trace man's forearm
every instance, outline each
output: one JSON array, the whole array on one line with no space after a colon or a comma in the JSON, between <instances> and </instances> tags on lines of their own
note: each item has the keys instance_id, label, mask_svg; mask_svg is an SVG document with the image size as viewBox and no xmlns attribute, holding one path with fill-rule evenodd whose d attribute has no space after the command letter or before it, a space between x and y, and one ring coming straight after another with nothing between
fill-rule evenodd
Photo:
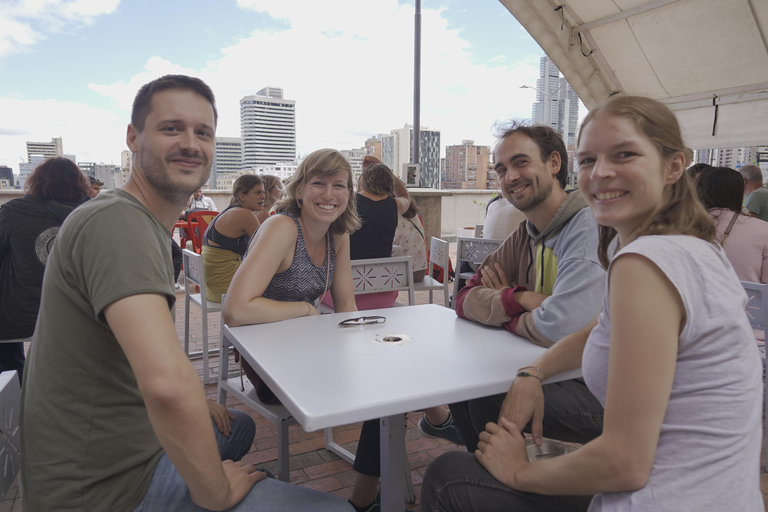
<instances>
[{"instance_id":1,"label":"man's forearm","mask_svg":"<svg viewBox=\"0 0 768 512\"><path fill-rule=\"evenodd\" d=\"M189 489L192 497L198 505L211 509L222 509L229 501L230 487L221 462L203 390L198 376L179 344L172 318L168 311L166 298L158 294L139 294L120 299L103 309L106 320L129 361L146 407L148 416L155 434Z\"/></svg>"},{"instance_id":2,"label":"man's forearm","mask_svg":"<svg viewBox=\"0 0 768 512\"><path fill-rule=\"evenodd\" d=\"M168 456L190 490L190 494L198 505L206 508L217 509L227 502L229 497L229 483L224 473L219 452L217 447L208 409L197 374L186 359L174 364L176 371L164 382L155 382L150 389L142 389L148 415L154 431Z\"/></svg>"},{"instance_id":3,"label":"man's forearm","mask_svg":"<svg viewBox=\"0 0 768 512\"><path fill-rule=\"evenodd\" d=\"M400 179L399 180L395 174L394 179L394 196L396 197L409 198L409 194L406 187Z\"/></svg>"}]
</instances>

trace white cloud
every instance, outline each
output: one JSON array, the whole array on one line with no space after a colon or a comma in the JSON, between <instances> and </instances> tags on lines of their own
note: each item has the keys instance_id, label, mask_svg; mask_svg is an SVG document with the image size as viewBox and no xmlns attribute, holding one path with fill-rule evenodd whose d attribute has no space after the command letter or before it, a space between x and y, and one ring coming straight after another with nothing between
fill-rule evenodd
<instances>
[{"instance_id":1,"label":"white cloud","mask_svg":"<svg viewBox=\"0 0 768 512\"><path fill-rule=\"evenodd\" d=\"M46 38L47 35L64 30L69 30L94 23L98 16L111 13L117 8L120 0L3 0L0 5L0 58L16 53L28 51L31 46Z\"/></svg>"},{"instance_id":2,"label":"white cloud","mask_svg":"<svg viewBox=\"0 0 768 512\"><path fill-rule=\"evenodd\" d=\"M342 149L362 147L367 137L402 127L413 120L413 5L399 6L396 0L339 0L316 2L237 0L242 8L258 10L286 21L289 29L256 30L229 47L221 49L221 56L198 69L185 68L157 55L149 59L142 69L132 72L127 80L111 83L91 83L88 88L113 101L113 112L52 102L46 111L33 102L21 102L0 98L0 111L4 112L7 104L19 109L6 119L27 120L23 123L0 127L19 129L31 134L0 138L0 155L12 158L23 152L26 140L48 140L65 132L52 129L57 118L72 133L64 138L65 150L84 160L107 161L119 158L134 95L142 84L168 73L182 73L201 77L216 93L219 116L218 136L240 136L239 100L267 86L282 87L286 98L297 101L297 148L302 155L324 146ZM509 58L489 64L480 63L458 30L450 28L440 9L422 9L421 125L442 131L442 146L458 144L464 139L473 139L479 144L492 144L491 128L497 120L530 116L533 93L518 86L536 83L540 55L518 56L512 47ZM13 139L15 151L6 151L6 139Z\"/></svg>"},{"instance_id":3,"label":"white cloud","mask_svg":"<svg viewBox=\"0 0 768 512\"><path fill-rule=\"evenodd\" d=\"M64 153L76 155L78 161L93 161L119 164L120 152L126 148L125 139L127 123L123 117L110 110L100 109L81 104L48 100L25 100L9 98L0 98L0 109L4 118L13 119L13 125L9 127L0 126L0 132L10 129L0 139L0 155L6 158L0 164L10 165L18 172L18 161L26 161L25 141L39 141L46 142L55 137L63 137Z\"/></svg>"},{"instance_id":4,"label":"white cloud","mask_svg":"<svg viewBox=\"0 0 768 512\"><path fill-rule=\"evenodd\" d=\"M224 56L201 70L217 94L221 119L218 132L224 136L239 136L239 99L266 86L284 87L285 98L297 100L297 135L299 150L303 153L322 147L349 148L362 146L366 137L398 128L413 121L413 6L399 6L396 0L339 0L335 2L277 2L258 0L238 0L240 7L261 11L288 22L291 29L275 32L257 32L222 51ZM534 83L538 75L538 56L532 55L514 64L492 67L479 63L458 30L450 29L440 10L422 9L421 124L442 131L443 145L460 143L461 139L474 139L479 143L492 143L491 127L497 119L530 116L531 96L517 87L524 83Z\"/></svg>"}]
</instances>

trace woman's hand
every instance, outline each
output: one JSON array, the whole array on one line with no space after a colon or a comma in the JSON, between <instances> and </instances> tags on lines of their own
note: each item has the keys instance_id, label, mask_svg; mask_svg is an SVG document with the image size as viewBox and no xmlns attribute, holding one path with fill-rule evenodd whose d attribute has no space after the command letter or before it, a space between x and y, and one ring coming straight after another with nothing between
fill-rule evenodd
<instances>
[{"instance_id":1,"label":"woman's hand","mask_svg":"<svg viewBox=\"0 0 768 512\"><path fill-rule=\"evenodd\" d=\"M307 316L316 316L321 314L313 305L307 302L308 310L306 317Z\"/></svg>"},{"instance_id":2,"label":"woman's hand","mask_svg":"<svg viewBox=\"0 0 768 512\"><path fill-rule=\"evenodd\" d=\"M506 421L515 425L519 425L521 430L531 421L531 433L535 444L539 446L542 444L543 430L544 402L543 387L541 381L533 377L517 377L514 381L503 402L498 421Z\"/></svg>"},{"instance_id":3,"label":"woman's hand","mask_svg":"<svg viewBox=\"0 0 768 512\"><path fill-rule=\"evenodd\" d=\"M502 417L501 426L494 423L487 423L485 431L480 434L478 448L475 452L475 457L492 476L502 483L513 488L517 472L524 468L529 463L524 439L520 433L520 427Z\"/></svg>"}]
</instances>

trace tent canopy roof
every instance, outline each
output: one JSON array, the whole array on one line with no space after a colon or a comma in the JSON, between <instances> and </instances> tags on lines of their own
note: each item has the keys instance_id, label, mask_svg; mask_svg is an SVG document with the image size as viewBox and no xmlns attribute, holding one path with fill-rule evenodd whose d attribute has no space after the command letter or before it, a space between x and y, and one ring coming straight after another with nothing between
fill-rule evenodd
<instances>
[{"instance_id":1,"label":"tent canopy roof","mask_svg":"<svg viewBox=\"0 0 768 512\"><path fill-rule=\"evenodd\" d=\"M616 92L646 96L662 101L675 111L682 125L686 143L693 149L768 145L768 2L764 0L500 0L551 58L589 109Z\"/></svg>"}]
</instances>

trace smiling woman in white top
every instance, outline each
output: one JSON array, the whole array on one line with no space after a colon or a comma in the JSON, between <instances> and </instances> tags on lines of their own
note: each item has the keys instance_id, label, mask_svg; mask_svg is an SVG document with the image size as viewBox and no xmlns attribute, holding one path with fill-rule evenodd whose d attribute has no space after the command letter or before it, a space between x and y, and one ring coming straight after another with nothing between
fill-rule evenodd
<instances>
[{"instance_id":1,"label":"smiling woman in white top","mask_svg":"<svg viewBox=\"0 0 768 512\"><path fill-rule=\"evenodd\" d=\"M764 507L758 480L762 421L762 366L744 310L747 297L716 239L715 225L695 196L692 184L685 174L684 144L676 117L665 105L647 98L616 95L589 112L582 125L578 141L579 185L601 228L600 260L608 269L608 287L603 310L590 325L564 338L518 372L498 423L488 423L474 454L445 454L428 468L422 488L422 510L619 511L739 510L761 512ZM534 442L541 444L543 404L542 380L581 366L587 386L605 407L603 434L577 450L553 459L529 461L521 430L531 419ZM618 235L620 250L609 260L609 247Z\"/></svg>"}]
</instances>

